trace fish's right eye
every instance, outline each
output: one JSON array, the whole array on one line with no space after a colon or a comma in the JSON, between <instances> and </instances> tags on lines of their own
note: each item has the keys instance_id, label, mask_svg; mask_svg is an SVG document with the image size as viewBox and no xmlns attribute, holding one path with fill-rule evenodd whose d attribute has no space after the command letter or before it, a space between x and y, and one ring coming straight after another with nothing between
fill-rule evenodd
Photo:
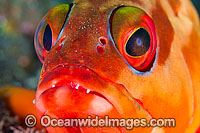
<instances>
[{"instance_id":1,"label":"fish's right eye","mask_svg":"<svg viewBox=\"0 0 200 133\"><path fill-rule=\"evenodd\" d=\"M52 48L56 42L61 32L64 27L69 14L70 10L73 5L74 4L62 4L57 6L48 12L46 15L41 21L37 28L34 39L34 43L36 52L39 58L42 63L44 62L45 58L48 53Z\"/></svg>"}]
</instances>

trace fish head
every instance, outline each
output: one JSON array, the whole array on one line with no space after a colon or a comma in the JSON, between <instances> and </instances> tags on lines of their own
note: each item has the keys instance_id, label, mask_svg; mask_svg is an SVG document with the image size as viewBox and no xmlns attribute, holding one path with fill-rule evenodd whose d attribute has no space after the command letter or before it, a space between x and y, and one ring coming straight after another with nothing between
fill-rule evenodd
<instances>
[{"instance_id":1,"label":"fish head","mask_svg":"<svg viewBox=\"0 0 200 133\"><path fill-rule=\"evenodd\" d=\"M190 123L194 110L194 95L190 72L189 72L186 60L182 51L183 47L187 45L184 41L179 41L181 35L190 38L189 34L182 34L179 27L173 27L178 23L173 23L171 14L163 7L165 3L157 1L147 1L142 2L138 0L116 1L113 0L109 1L105 0L101 1L93 0L83 0L81 1L76 1L72 4L63 4L56 7L49 11L38 26L35 37L35 45L36 51L43 65L36 94L36 108L39 116L48 115L53 118L85 118L98 116L101 118L108 116L111 118L121 118L125 119L130 118L144 118L148 120L152 118L175 118L177 123L182 123L176 127L179 132ZM127 131L126 128L114 127L116 128L81 128L83 127L60 128L48 127L47 131L77 131L81 132L98 131L122 132ZM133 131L146 131L150 132L153 128L134 128ZM184 23L186 28L190 27L189 23ZM169 7L171 2L166 2ZM170 128L162 130L173 130Z\"/></svg>"}]
</instances>

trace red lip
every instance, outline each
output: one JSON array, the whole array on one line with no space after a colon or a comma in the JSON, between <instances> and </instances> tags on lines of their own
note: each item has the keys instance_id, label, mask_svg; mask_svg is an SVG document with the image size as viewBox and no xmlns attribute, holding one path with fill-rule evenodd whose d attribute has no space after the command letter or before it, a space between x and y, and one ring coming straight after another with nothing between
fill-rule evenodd
<instances>
[{"instance_id":1,"label":"red lip","mask_svg":"<svg viewBox=\"0 0 200 133\"><path fill-rule=\"evenodd\" d=\"M44 77L39 85L36 95L36 107L38 112L40 116L47 114L53 117L58 118L87 118L88 115L94 116L97 115L100 117L103 117L108 114L110 118L150 118L150 115L138 104L136 100L130 96L124 87L101 77L97 74L88 68L83 66L59 66L50 72Z\"/></svg>"}]
</instances>

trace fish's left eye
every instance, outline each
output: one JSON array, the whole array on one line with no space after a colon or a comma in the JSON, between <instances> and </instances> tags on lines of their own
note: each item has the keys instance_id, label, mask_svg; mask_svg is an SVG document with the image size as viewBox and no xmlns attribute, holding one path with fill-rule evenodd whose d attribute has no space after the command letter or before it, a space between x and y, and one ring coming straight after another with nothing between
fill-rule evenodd
<instances>
[{"instance_id":1,"label":"fish's left eye","mask_svg":"<svg viewBox=\"0 0 200 133\"><path fill-rule=\"evenodd\" d=\"M116 47L120 53L128 63L131 67L140 72L145 72L150 71L154 63L154 60L156 55L157 43L155 27L153 22L151 18L141 9L136 7L131 7L121 6L113 10L113 11L110 18L110 31L114 41Z\"/></svg>"}]
</instances>

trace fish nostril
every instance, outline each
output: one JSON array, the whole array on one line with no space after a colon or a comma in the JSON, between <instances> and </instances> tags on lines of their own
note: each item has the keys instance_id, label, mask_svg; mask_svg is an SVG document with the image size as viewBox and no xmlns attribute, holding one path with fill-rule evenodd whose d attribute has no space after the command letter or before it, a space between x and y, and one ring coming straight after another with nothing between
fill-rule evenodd
<instances>
[{"instance_id":1,"label":"fish nostril","mask_svg":"<svg viewBox=\"0 0 200 133\"><path fill-rule=\"evenodd\" d=\"M100 44L103 46L107 44L107 39L104 37L100 37L99 40Z\"/></svg>"},{"instance_id":2,"label":"fish nostril","mask_svg":"<svg viewBox=\"0 0 200 133\"><path fill-rule=\"evenodd\" d=\"M105 48L101 46L97 46L97 51L99 55L103 55L105 51L104 49Z\"/></svg>"}]
</instances>

